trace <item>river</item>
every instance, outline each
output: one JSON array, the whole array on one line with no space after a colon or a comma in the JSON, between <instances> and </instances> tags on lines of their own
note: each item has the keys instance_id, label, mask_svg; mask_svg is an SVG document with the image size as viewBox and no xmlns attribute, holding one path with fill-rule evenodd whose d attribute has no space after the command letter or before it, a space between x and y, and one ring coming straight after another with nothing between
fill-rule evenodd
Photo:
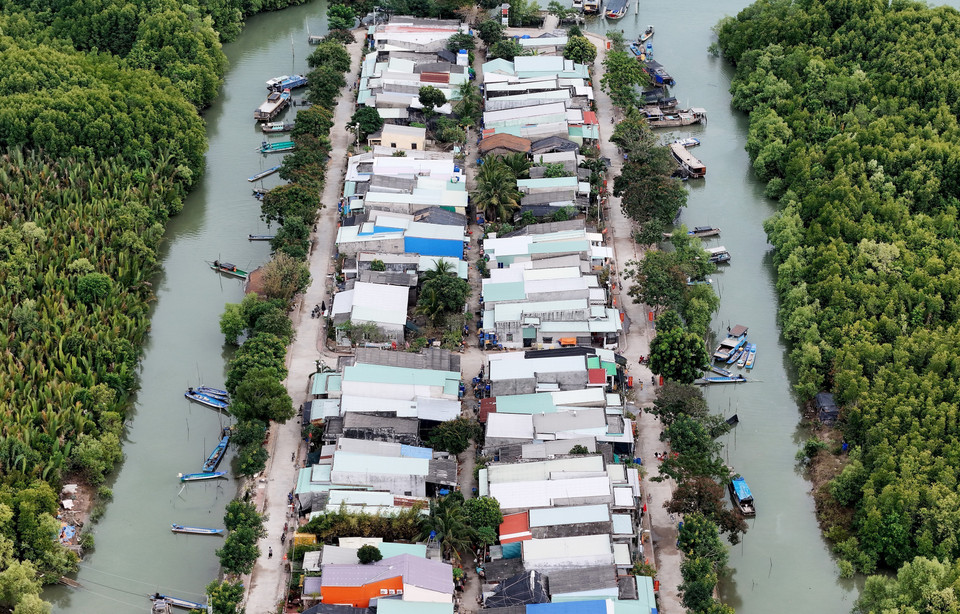
<instances>
[{"instance_id":1,"label":"river","mask_svg":"<svg viewBox=\"0 0 960 614\"><path fill-rule=\"evenodd\" d=\"M94 531L97 547L84 558L77 578L84 590L51 587L44 594L57 612L139 614L150 609L145 595L158 591L202 602L206 585L217 578L219 564L215 552L224 538L171 534L170 523L222 528L223 509L238 491L234 479L181 485L177 473L196 472L217 442L221 424L229 419L183 398L184 388L201 383L222 388L229 351L225 350L218 320L226 302L238 302L244 297L242 281L216 275L204 262L221 258L249 271L269 258L269 243L247 241L247 234L271 233L259 218L259 207L245 178L281 162L278 155L263 157L255 150L263 138L252 119L252 111L265 99L267 78L307 70L307 35L326 32L326 0L321 1L251 18L237 41L223 46L230 63L221 94L204 115L209 143L205 178L187 200L183 212L169 222L159 255L163 270L153 281L157 299L153 307L151 332L141 361L140 390L130 415L124 448L125 460L108 484L115 496ZM268 188L282 181L275 175L263 181ZM220 467L228 470L233 450ZM289 135L279 134L270 140L288 140ZM292 108L282 117L293 117Z\"/></svg>"}]
</instances>

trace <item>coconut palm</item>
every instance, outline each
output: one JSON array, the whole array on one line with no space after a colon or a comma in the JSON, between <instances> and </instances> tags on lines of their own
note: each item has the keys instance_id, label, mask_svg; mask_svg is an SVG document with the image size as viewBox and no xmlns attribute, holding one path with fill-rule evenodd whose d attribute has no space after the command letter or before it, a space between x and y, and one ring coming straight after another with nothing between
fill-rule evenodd
<instances>
[{"instance_id":1,"label":"coconut palm","mask_svg":"<svg viewBox=\"0 0 960 614\"><path fill-rule=\"evenodd\" d=\"M529 178L529 170L532 164L525 154L517 152L509 155L501 156L500 159L510 170L516 179L524 179Z\"/></svg>"},{"instance_id":2,"label":"coconut palm","mask_svg":"<svg viewBox=\"0 0 960 614\"><path fill-rule=\"evenodd\" d=\"M432 501L430 505L430 515L424 520L421 539L435 538L440 544L444 558L456 557L459 561L461 553L470 551L475 531L467 523L467 516L462 504L462 497L449 495L438 502Z\"/></svg>"},{"instance_id":3,"label":"coconut palm","mask_svg":"<svg viewBox=\"0 0 960 614\"><path fill-rule=\"evenodd\" d=\"M500 159L492 158L482 165L476 177L477 186L473 196L477 209L484 211L489 220L509 220L515 210L519 209L521 195L516 185L516 180L510 169Z\"/></svg>"}]
</instances>

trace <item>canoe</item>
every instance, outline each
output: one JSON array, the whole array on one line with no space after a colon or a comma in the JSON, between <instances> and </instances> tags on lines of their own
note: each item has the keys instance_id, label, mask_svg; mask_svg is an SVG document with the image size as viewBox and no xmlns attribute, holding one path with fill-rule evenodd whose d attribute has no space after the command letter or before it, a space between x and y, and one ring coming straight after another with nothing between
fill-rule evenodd
<instances>
[{"instance_id":1,"label":"canoe","mask_svg":"<svg viewBox=\"0 0 960 614\"><path fill-rule=\"evenodd\" d=\"M740 355L736 363L736 366L742 369L746 362L748 354L748 352L745 348L744 350L740 352Z\"/></svg>"},{"instance_id":2,"label":"canoe","mask_svg":"<svg viewBox=\"0 0 960 614\"><path fill-rule=\"evenodd\" d=\"M214 388L206 386L196 386L195 390L200 393L205 395L217 398L224 400L228 400L229 394L226 390Z\"/></svg>"},{"instance_id":3,"label":"canoe","mask_svg":"<svg viewBox=\"0 0 960 614\"><path fill-rule=\"evenodd\" d=\"M714 366L710 366L710 370L714 373L721 376L730 377L733 375L729 370L720 367Z\"/></svg>"},{"instance_id":4,"label":"canoe","mask_svg":"<svg viewBox=\"0 0 960 614\"><path fill-rule=\"evenodd\" d=\"M741 347L731 355L726 362L726 364L734 364L738 362L742 356L746 354L746 347Z\"/></svg>"},{"instance_id":5,"label":"canoe","mask_svg":"<svg viewBox=\"0 0 960 614\"><path fill-rule=\"evenodd\" d=\"M276 235L264 235L248 234L248 241L269 241L274 239Z\"/></svg>"},{"instance_id":6,"label":"canoe","mask_svg":"<svg viewBox=\"0 0 960 614\"><path fill-rule=\"evenodd\" d=\"M209 263L211 268L221 273L236 277L243 279L247 278L249 272L239 269L236 265L226 262L216 260Z\"/></svg>"},{"instance_id":7,"label":"canoe","mask_svg":"<svg viewBox=\"0 0 960 614\"><path fill-rule=\"evenodd\" d=\"M201 481L220 478L226 476L227 472L223 471L217 472L205 472L201 473L177 474L181 482Z\"/></svg>"},{"instance_id":8,"label":"canoe","mask_svg":"<svg viewBox=\"0 0 960 614\"><path fill-rule=\"evenodd\" d=\"M750 370L754 367L755 363L755 359L757 350L756 344L749 344L748 349L748 354L745 363L746 369Z\"/></svg>"},{"instance_id":9,"label":"canoe","mask_svg":"<svg viewBox=\"0 0 960 614\"><path fill-rule=\"evenodd\" d=\"M175 533L193 534L212 535L220 535L224 534L224 529L220 529L184 526L177 524L171 524L171 531Z\"/></svg>"},{"instance_id":10,"label":"canoe","mask_svg":"<svg viewBox=\"0 0 960 614\"><path fill-rule=\"evenodd\" d=\"M226 452L229 442L231 433L229 428L224 428L221 434L221 440L208 457L202 468L202 472L207 473L213 472L218 466Z\"/></svg>"},{"instance_id":11,"label":"canoe","mask_svg":"<svg viewBox=\"0 0 960 614\"><path fill-rule=\"evenodd\" d=\"M651 38L654 34L654 28L652 25L648 25L646 29L639 39L639 43L644 43Z\"/></svg>"},{"instance_id":12,"label":"canoe","mask_svg":"<svg viewBox=\"0 0 960 614\"><path fill-rule=\"evenodd\" d=\"M175 607L187 609L194 609L203 611L207 611L207 607L201 603L157 593L153 595L149 596L150 600L155 602L160 601L164 601Z\"/></svg>"},{"instance_id":13,"label":"canoe","mask_svg":"<svg viewBox=\"0 0 960 614\"><path fill-rule=\"evenodd\" d=\"M708 377L704 377L694 382L698 385L724 384L731 383L740 383L748 381L744 376L738 374L728 377L724 376Z\"/></svg>"},{"instance_id":14,"label":"canoe","mask_svg":"<svg viewBox=\"0 0 960 614\"><path fill-rule=\"evenodd\" d=\"M183 394L186 398L199 404L218 410L226 410L229 404L225 401L220 400L197 392L189 389Z\"/></svg>"},{"instance_id":15,"label":"canoe","mask_svg":"<svg viewBox=\"0 0 960 614\"><path fill-rule=\"evenodd\" d=\"M254 175L248 178L248 182L254 182L264 178L272 174L278 172L281 168L281 164L271 168Z\"/></svg>"}]
</instances>

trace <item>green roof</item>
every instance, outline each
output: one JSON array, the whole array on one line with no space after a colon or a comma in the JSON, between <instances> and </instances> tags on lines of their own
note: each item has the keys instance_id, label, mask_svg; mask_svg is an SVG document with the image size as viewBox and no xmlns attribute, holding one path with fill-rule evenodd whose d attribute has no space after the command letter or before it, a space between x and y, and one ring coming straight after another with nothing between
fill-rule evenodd
<instances>
[{"instance_id":1,"label":"green roof","mask_svg":"<svg viewBox=\"0 0 960 614\"><path fill-rule=\"evenodd\" d=\"M341 374L334 372L314 373L312 380L311 395L319 395L328 394L332 392L339 392L341 389Z\"/></svg>"},{"instance_id":2,"label":"green roof","mask_svg":"<svg viewBox=\"0 0 960 614\"><path fill-rule=\"evenodd\" d=\"M615 376L617 372L617 367L615 363L603 361L601 363L602 368L604 368L608 376Z\"/></svg>"},{"instance_id":3,"label":"green roof","mask_svg":"<svg viewBox=\"0 0 960 614\"><path fill-rule=\"evenodd\" d=\"M483 296L485 301L489 301L522 300L526 298L524 281L518 281L516 282L490 283L484 284L483 291Z\"/></svg>"},{"instance_id":4,"label":"green roof","mask_svg":"<svg viewBox=\"0 0 960 614\"><path fill-rule=\"evenodd\" d=\"M601 365L600 358L596 356L587 356L587 368L593 369L600 368Z\"/></svg>"},{"instance_id":5,"label":"green roof","mask_svg":"<svg viewBox=\"0 0 960 614\"><path fill-rule=\"evenodd\" d=\"M525 414L548 413L552 413L557 411L551 393L527 394L498 396L496 401L497 413Z\"/></svg>"},{"instance_id":6,"label":"green roof","mask_svg":"<svg viewBox=\"0 0 960 614\"><path fill-rule=\"evenodd\" d=\"M411 544L388 542L383 542L377 546L381 553L383 558L387 558L403 554L408 554L422 558L426 558L426 544Z\"/></svg>"}]
</instances>

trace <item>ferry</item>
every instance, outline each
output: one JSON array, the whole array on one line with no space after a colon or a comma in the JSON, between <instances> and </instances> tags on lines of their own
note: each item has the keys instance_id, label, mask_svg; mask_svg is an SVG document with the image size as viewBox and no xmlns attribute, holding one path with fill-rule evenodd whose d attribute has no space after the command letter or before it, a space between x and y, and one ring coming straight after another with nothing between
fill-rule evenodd
<instances>
[{"instance_id":1,"label":"ferry","mask_svg":"<svg viewBox=\"0 0 960 614\"><path fill-rule=\"evenodd\" d=\"M286 89L281 92L271 92L264 103L254 111L254 119L258 121L267 121L271 120L283 110L290 103L291 93L289 89Z\"/></svg>"},{"instance_id":2,"label":"ferry","mask_svg":"<svg viewBox=\"0 0 960 614\"><path fill-rule=\"evenodd\" d=\"M292 89L305 86L307 85L308 81L307 77L300 75L285 75L273 78L266 81L267 90L279 92L288 89Z\"/></svg>"},{"instance_id":3,"label":"ferry","mask_svg":"<svg viewBox=\"0 0 960 614\"><path fill-rule=\"evenodd\" d=\"M705 176L706 172L705 166L699 159L692 155L684 145L676 142L670 144L671 153L673 157L690 178L701 178Z\"/></svg>"},{"instance_id":4,"label":"ferry","mask_svg":"<svg viewBox=\"0 0 960 614\"><path fill-rule=\"evenodd\" d=\"M753 496L745 480L741 476L736 476L731 481L729 485L730 497L734 505L744 516L751 517L756 515Z\"/></svg>"},{"instance_id":5,"label":"ferry","mask_svg":"<svg viewBox=\"0 0 960 614\"><path fill-rule=\"evenodd\" d=\"M626 14L627 8L627 0L610 0L607 6L607 9L605 15L607 19L615 20L620 19Z\"/></svg>"}]
</instances>

